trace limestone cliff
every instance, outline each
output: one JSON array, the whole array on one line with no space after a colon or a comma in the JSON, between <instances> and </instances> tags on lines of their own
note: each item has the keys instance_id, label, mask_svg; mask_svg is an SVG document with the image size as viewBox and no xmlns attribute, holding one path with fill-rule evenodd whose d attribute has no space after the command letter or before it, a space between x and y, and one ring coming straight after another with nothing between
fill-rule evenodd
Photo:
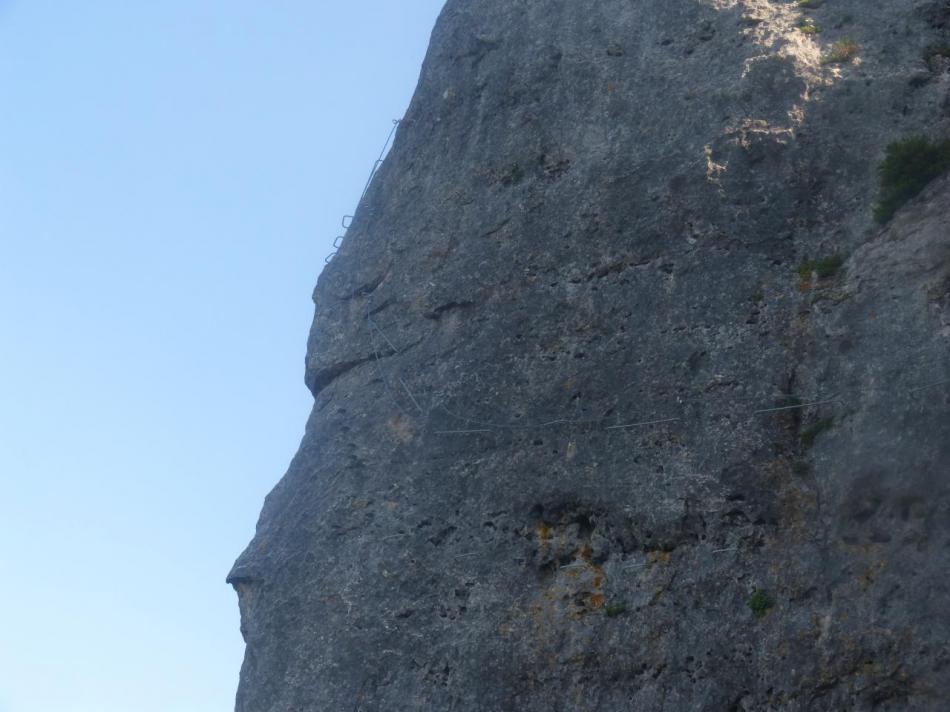
<instances>
[{"instance_id":1,"label":"limestone cliff","mask_svg":"<svg viewBox=\"0 0 950 712\"><path fill-rule=\"evenodd\" d=\"M256 536L229 574L238 594L247 649L236 706L240 712L341 711L944 710L950 690L950 181L939 178L882 228L873 221L878 165L889 143L910 135L946 136L950 124L950 2L931 0L449 0L435 28L416 94L339 253L319 279L305 375L316 400L299 453L265 504Z\"/></svg>"}]
</instances>

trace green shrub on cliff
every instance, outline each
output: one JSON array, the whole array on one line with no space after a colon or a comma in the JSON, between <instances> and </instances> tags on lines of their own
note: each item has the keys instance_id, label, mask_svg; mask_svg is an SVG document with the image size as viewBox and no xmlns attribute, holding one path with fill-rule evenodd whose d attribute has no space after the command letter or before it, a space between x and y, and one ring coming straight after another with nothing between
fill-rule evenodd
<instances>
[{"instance_id":1,"label":"green shrub on cliff","mask_svg":"<svg viewBox=\"0 0 950 712\"><path fill-rule=\"evenodd\" d=\"M885 157L878 169L881 183L879 200L874 210L874 216L879 223L886 223L900 207L918 194L932 181L950 168L950 140L932 141L923 136L913 136L892 143L887 147Z\"/></svg>"},{"instance_id":2,"label":"green shrub on cliff","mask_svg":"<svg viewBox=\"0 0 950 712\"><path fill-rule=\"evenodd\" d=\"M775 605L775 601L767 591L761 590L756 590L748 600L747 604L754 615L758 618L764 617L768 611Z\"/></svg>"}]
</instances>

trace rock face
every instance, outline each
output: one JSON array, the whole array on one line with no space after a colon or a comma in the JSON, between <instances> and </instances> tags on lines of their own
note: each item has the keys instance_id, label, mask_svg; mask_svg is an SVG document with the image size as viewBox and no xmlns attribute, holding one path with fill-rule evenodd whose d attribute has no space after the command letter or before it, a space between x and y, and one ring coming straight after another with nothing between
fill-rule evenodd
<instances>
[{"instance_id":1,"label":"rock face","mask_svg":"<svg viewBox=\"0 0 950 712\"><path fill-rule=\"evenodd\" d=\"M912 0L449 0L436 26L415 98L337 256L318 280L305 379L316 400L299 453L264 505L256 536L229 574L238 594L247 649L236 706L240 712L328 711L945 710L950 688L950 179L938 179L882 229L872 222L878 164L888 143L911 134L941 135L950 128L950 61L930 48L950 45L950 2Z\"/></svg>"}]
</instances>

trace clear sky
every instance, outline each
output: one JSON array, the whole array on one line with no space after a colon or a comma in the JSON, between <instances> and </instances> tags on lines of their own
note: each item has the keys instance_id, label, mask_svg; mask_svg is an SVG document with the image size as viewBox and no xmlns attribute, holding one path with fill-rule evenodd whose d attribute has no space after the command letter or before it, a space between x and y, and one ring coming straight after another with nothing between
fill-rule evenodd
<instances>
[{"instance_id":1,"label":"clear sky","mask_svg":"<svg viewBox=\"0 0 950 712\"><path fill-rule=\"evenodd\" d=\"M393 119L406 109L441 0L162 0L0 0L0 712L207 712L231 709L243 650L235 595L223 577L251 536L264 496L282 474L300 440L311 399L302 382L304 349L312 311L310 294L343 214L351 211Z\"/></svg>"}]
</instances>

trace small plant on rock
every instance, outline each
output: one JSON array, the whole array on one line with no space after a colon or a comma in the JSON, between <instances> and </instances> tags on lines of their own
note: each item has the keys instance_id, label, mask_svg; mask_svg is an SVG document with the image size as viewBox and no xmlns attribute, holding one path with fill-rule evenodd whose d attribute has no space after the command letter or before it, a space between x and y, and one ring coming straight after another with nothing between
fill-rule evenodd
<instances>
[{"instance_id":1,"label":"small plant on rock","mask_svg":"<svg viewBox=\"0 0 950 712\"><path fill-rule=\"evenodd\" d=\"M938 58L950 59L950 45L931 45L924 51L923 56L924 60L929 63Z\"/></svg>"},{"instance_id":2,"label":"small plant on rock","mask_svg":"<svg viewBox=\"0 0 950 712\"><path fill-rule=\"evenodd\" d=\"M811 448L819 434L831 428L834 424L834 417L826 417L816 421L806 428L801 433L801 441L805 448Z\"/></svg>"},{"instance_id":3,"label":"small plant on rock","mask_svg":"<svg viewBox=\"0 0 950 712\"><path fill-rule=\"evenodd\" d=\"M501 183L506 186L512 186L520 184L525 177L525 171L518 163L514 163L509 167L501 177Z\"/></svg>"},{"instance_id":4,"label":"small plant on rock","mask_svg":"<svg viewBox=\"0 0 950 712\"><path fill-rule=\"evenodd\" d=\"M747 603L748 606L756 618L762 618L776 603L766 590L759 589L752 594Z\"/></svg>"},{"instance_id":5,"label":"small plant on rock","mask_svg":"<svg viewBox=\"0 0 950 712\"><path fill-rule=\"evenodd\" d=\"M804 261L799 267L798 270L799 275L803 281L809 281L814 273L820 279L826 279L835 275L844 263L844 258L839 254L834 254L821 258Z\"/></svg>"},{"instance_id":6,"label":"small plant on rock","mask_svg":"<svg viewBox=\"0 0 950 712\"><path fill-rule=\"evenodd\" d=\"M781 406L786 408L802 406L803 402L802 400L798 395L787 394L782 397Z\"/></svg>"},{"instance_id":7,"label":"small plant on rock","mask_svg":"<svg viewBox=\"0 0 950 712\"><path fill-rule=\"evenodd\" d=\"M860 45L855 41L849 38L843 38L834 42L829 52L822 57L821 64L841 64L849 62L859 54L860 50Z\"/></svg>"}]
</instances>

